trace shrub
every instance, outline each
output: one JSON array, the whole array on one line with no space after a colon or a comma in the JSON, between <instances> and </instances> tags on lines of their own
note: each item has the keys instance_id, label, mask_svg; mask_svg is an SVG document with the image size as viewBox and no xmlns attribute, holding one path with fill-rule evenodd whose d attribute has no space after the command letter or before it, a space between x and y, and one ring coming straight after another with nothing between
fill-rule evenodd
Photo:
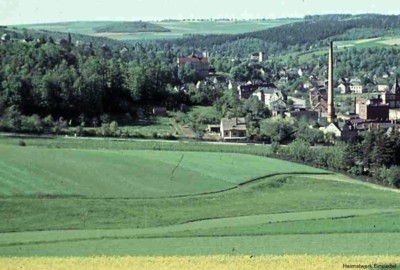
<instances>
[{"instance_id":1,"label":"shrub","mask_svg":"<svg viewBox=\"0 0 400 270\"><path fill-rule=\"evenodd\" d=\"M48 131L52 128L54 127L54 120L52 116L50 115L46 116L46 117L42 119L43 128L47 130Z\"/></svg>"},{"instance_id":2,"label":"shrub","mask_svg":"<svg viewBox=\"0 0 400 270\"><path fill-rule=\"evenodd\" d=\"M6 109L3 117L0 122L0 128L5 130L6 131L19 131L21 128L21 122L22 118L21 114L16 107L17 106L12 106L7 109Z\"/></svg>"},{"instance_id":3,"label":"shrub","mask_svg":"<svg viewBox=\"0 0 400 270\"><path fill-rule=\"evenodd\" d=\"M57 120L59 121L54 122L54 127L55 133L62 133L67 126L67 121L62 118L64 117L61 117Z\"/></svg>"},{"instance_id":4,"label":"shrub","mask_svg":"<svg viewBox=\"0 0 400 270\"><path fill-rule=\"evenodd\" d=\"M110 125L108 124L103 123L100 129L100 134L103 136L110 136L111 134Z\"/></svg>"},{"instance_id":5,"label":"shrub","mask_svg":"<svg viewBox=\"0 0 400 270\"><path fill-rule=\"evenodd\" d=\"M400 166L392 166L389 168L384 167L380 169L380 176L383 180L383 181L392 186L399 188L400 186Z\"/></svg>"},{"instance_id":6,"label":"shrub","mask_svg":"<svg viewBox=\"0 0 400 270\"><path fill-rule=\"evenodd\" d=\"M168 140L176 140L177 139L173 134L169 133L165 134L162 136L163 139Z\"/></svg>"},{"instance_id":7,"label":"shrub","mask_svg":"<svg viewBox=\"0 0 400 270\"><path fill-rule=\"evenodd\" d=\"M26 142L22 140L21 139L18 143L19 146L25 147L26 146Z\"/></svg>"},{"instance_id":8,"label":"shrub","mask_svg":"<svg viewBox=\"0 0 400 270\"><path fill-rule=\"evenodd\" d=\"M296 139L295 141L288 145L288 149L289 155L293 157L295 160L300 161L305 161L309 155L310 151L309 150L310 148L310 144L306 142L299 140Z\"/></svg>"},{"instance_id":9,"label":"shrub","mask_svg":"<svg viewBox=\"0 0 400 270\"><path fill-rule=\"evenodd\" d=\"M111 134L115 136L115 134L116 136L119 128L118 127L118 123L116 121L112 121L109 126L109 127Z\"/></svg>"},{"instance_id":10,"label":"shrub","mask_svg":"<svg viewBox=\"0 0 400 270\"><path fill-rule=\"evenodd\" d=\"M42 121L38 115L35 114L31 116L22 116L21 119L21 130L26 132L41 133L43 132L44 126L42 122Z\"/></svg>"},{"instance_id":11,"label":"shrub","mask_svg":"<svg viewBox=\"0 0 400 270\"><path fill-rule=\"evenodd\" d=\"M77 136L82 136L82 135L84 131L83 127L79 125L80 126L77 126L75 131Z\"/></svg>"},{"instance_id":12,"label":"shrub","mask_svg":"<svg viewBox=\"0 0 400 270\"><path fill-rule=\"evenodd\" d=\"M271 149L272 153L277 154L279 152L280 148L280 144L277 142L272 142L271 145Z\"/></svg>"}]
</instances>

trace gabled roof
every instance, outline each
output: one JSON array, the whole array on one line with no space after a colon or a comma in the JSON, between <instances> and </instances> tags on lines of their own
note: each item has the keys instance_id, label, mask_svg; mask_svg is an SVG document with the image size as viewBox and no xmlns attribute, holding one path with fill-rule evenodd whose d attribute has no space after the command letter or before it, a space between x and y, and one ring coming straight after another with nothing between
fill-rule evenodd
<instances>
[{"instance_id":1,"label":"gabled roof","mask_svg":"<svg viewBox=\"0 0 400 270\"><path fill-rule=\"evenodd\" d=\"M222 118L221 121L221 129L226 130L247 130L245 118Z\"/></svg>"},{"instance_id":2,"label":"gabled roof","mask_svg":"<svg viewBox=\"0 0 400 270\"><path fill-rule=\"evenodd\" d=\"M335 122L331 123L324 129L326 129L330 128L328 127L333 128L341 132L342 131L338 124Z\"/></svg>"}]
</instances>

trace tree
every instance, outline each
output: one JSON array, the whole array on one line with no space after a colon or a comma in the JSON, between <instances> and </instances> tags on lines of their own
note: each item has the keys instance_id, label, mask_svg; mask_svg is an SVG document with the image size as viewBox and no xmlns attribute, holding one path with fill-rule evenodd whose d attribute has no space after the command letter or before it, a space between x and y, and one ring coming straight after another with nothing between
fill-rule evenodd
<instances>
[{"instance_id":1,"label":"tree","mask_svg":"<svg viewBox=\"0 0 400 270\"><path fill-rule=\"evenodd\" d=\"M304 141L307 142L312 145L322 142L324 139L324 135L322 131L318 129L311 127L310 126L310 125L306 120L302 119L298 122L298 127L296 133L296 138Z\"/></svg>"},{"instance_id":2,"label":"tree","mask_svg":"<svg viewBox=\"0 0 400 270\"><path fill-rule=\"evenodd\" d=\"M277 116L262 121L260 125L260 133L271 141L281 143L285 141L286 140L290 139L294 132L294 120L291 118L282 118L281 116Z\"/></svg>"}]
</instances>

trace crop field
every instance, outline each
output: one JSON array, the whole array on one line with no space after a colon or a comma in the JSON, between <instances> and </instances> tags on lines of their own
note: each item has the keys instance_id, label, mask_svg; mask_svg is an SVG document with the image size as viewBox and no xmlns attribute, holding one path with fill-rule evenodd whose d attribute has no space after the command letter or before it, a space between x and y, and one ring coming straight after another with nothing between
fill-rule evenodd
<instances>
[{"instance_id":1,"label":"crop field","mask_svg":"<svg viewBox=\"0 0 400 270\"><path fill-rule=\"evenodd\" d=\"M385 269L384 266L398 265L400 257L392 256L376 256L372 257L352 256L303 256L298 255L294 256L204 256L154 257L101 257L79 258L29 258L19 259L17 263L12 259L0 259L0 268L6 270L22 269L43 270L50 269L55 270L74 269L79 270L96 269L105 269L109 270L118 269L137 269L146 270L161 269L178 269L183 270L192 269L207 270L211 269L226 270L238 269L245 270L263 269L268 270L285 270L289 269L308 270L322 270L343 269L343 265L371 265L371 269ZM389 269L400 269L398 267Z\"/></svg>"},{"instance_id":2,"label":"crop field","mask_svg":"<svg viewBox=\"0 0 400 270\"><path fill-rule=\"evenodd\" d=\"M228 270L234 269L251 270L257 269L274 270L285 270L289 269L310 270L322 270L343 269L343 265L371 265L373 269L385 269L378 266L386 267L384 266L393 265L399 262L399 257L391 256L376 256L372 257L352 256L300 256L295 256L204 256L154 257L118 257L70 258L27 258L21 259L16 262L12 259L0 259L0 267L5 270L24 269L40 270L45 269L59 270L70 269L82 270L93 269L139 269L143 270L164 269L178 269L182 270L191 269L207 270L211 269ZM392 269L400 269L398 268L389 268Z\"/></svg>"},{"instance_id":3,"label":"crop field","mask_svg":"<svg viewBox=\"0 0 400 270\"><path fill-rule=\"evenodd\" d=\"M16 27L30 29L56 31L101 36L107 37L120 40L145 39L143 40L153 39L179 38L189 34L235 34L248 32L262 30L294 22L300 21L300 19L280 19L276 20L241 21L184 21L162 22L150 22L156 26L163 27L171 32L128 33L124 32L104 32L98 33L96 29L112 26L121 22L99 21L51 23L47 24L25 25L20 25Z\"/></svg>"},{"instance_id":4,"label":"crop field","mask_svg":"<svg viewBox=\"0 0 400 270\"><path fill-rule=\"evenodd\" d=\"M363 39L351 41L339 41L334 44L338 46L338 48L344 48L349 47L349 48L353 47L360 48L369 48L382 47L399 46L400 44L400 38L398 37L381 37L377 38Z\"/></svg>"},{"instance_id":5,"label":"crop field","mask_svg":"<svg viewBox=\"0 0 400 270\"><path fill-rule=\"evenodd\" d=\"M270 152L267 146L201 144L188 142L118 141L107 139L45 138L23 138L26 146L19 146L20 138L0 137L0 269L123 269L128 264L133 269L193 269L193 265L200 269L342 269L344 263L378 264L400 263L400 193L395 190L352 179L343 175L302 165L264 157Z\"/></svg>"},{"instance_id":6,"label":"crop field","mask_svg":"<svg viewBox=\"0 0 400 270\"><path fill-rule=\"evenodd\" d=\"M397 35L392 37L383 37L367 39L352 40L342 41L335 41L334 45L335 47L335 52L343 51L347 49L356 48L389 48L395 46L400 46L400 39ZM308 63L312 60L313 56L324 56L328 57L328 49L323 49L321 50L316 50L309 52L294 53L294 52L278 56L277 60L287 62L289 61L289 57L295 58L298 57L300 63Z\"/></svg>"}]
</instances>

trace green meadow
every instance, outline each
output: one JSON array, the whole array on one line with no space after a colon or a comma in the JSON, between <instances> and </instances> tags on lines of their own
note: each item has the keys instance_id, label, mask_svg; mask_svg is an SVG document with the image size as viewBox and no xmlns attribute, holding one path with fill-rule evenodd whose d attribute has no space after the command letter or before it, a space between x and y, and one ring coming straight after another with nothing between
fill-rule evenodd
<instances>
[{"instance_id":1,"label":"green meadow","mask_svg":"<svg viewBox=\"0 0 400 270\"><path fill-rule=\"evenodd\" d=\"M0 138L0 256L86 256L109 255L204 255L227 254L263 255L267 254L352 255L397 255L399 251L400 232L400 193L395 190L352 179L344 175L289 162L265 157L269 152L268 146L232 145L218 145L192 142L122 141L99 139L53 138L34 139L24 138L25 146L19 146L21 138Z\"/></svg>"}]
</instances>

